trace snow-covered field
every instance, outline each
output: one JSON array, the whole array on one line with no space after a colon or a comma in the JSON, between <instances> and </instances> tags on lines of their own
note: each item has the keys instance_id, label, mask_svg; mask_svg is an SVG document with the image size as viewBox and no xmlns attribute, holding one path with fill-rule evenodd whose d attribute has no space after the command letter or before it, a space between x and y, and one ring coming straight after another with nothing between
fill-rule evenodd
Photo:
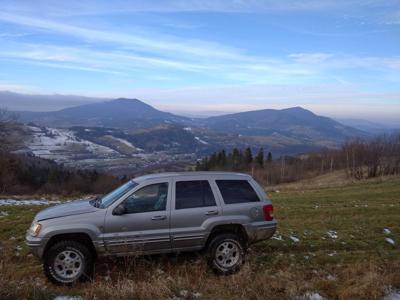
<instances>
[{"instance_id":1,"label":"snow-covered field","mask_svg":"<svg viewBox=\"0 0 400 300\"><path fill-rule=\"evenodd\" d=\"M68 159L71 159L71 155L82 154L90 154L96 157L103 158L113 156L119 156L118 152L108 147L93 143L91 141L79 139L71 130L56 128L43 128L31 126L27 126L32 132L32 139L27 144L28 149L35 155L44 158L52 159L58 162Z\"/></svg>"},{"instance_id":2,"label":"snow-covered field","mask_svg":"<svg viewBox=\"0 0 400 300\"><path fill-rule=\"evenodd\" d=\"M132 151L142 151L144 150L140 148L135 146L130 142L124 139L116 137L109 135L106 136L110 138L111 138L124 145L132 149Z\"/></svg>"},{"instance_id":3,"label":"snow-covered field","mask_svg":"<svg viewBox=\"0 0 400 300\"><path fill-rule=\"evenodd\" d=\"M195 137L195 138L199 143L207 145L209 143L196 136Z\"/></svg>"}]
</instances>

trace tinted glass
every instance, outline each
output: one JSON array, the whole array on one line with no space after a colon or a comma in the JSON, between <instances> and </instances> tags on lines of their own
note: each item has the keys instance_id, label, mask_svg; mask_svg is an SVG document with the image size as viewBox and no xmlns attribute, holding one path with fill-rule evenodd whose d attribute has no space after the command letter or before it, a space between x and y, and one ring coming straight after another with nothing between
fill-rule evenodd
<instances>
[{"instance_id":1,"label":"tinted glass","mask_svg":"<svg viewBox=\"0 0 400 300\"><path fill-rule=\"evenodd\" d=\"M159 183L157 184L152 184L144 187L135 192L124 201L126 213L138 213L156 211L162 211L166 210L166 206L168 194L168 183Z\"/></svg>"},{"instance_id":2,"label":"tinted glass","mask_svg":"<svg viewBox=\"0 0 400 300\"><path fill-rule=\"evenodd\" d=\"M182 181L176 182L176 209L180 209L200 207L214 206L216 205L214 196L208 181L205 180L201 181Z\"/></svg>"},{"instance_id":3,"label":"tinted glass","mask_svg":"<svg viewBox=\"0 0 400 300\"><path fill-rule=\"evenodd\" d=\"M242 203L251 202L256 202L260 201L258 196L248 181L244 180L216 180L217 185L221 193L225 203L228 204Z\"/></svg>"}]
</instances>

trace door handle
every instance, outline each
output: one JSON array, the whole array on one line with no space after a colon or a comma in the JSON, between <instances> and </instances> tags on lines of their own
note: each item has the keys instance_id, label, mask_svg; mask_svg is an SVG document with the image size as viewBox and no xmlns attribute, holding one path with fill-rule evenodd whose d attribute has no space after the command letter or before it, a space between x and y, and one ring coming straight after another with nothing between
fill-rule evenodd
<instances>
[{"instance_id":1,"label":"door handle","mask_svg":"<svg viewBox=\"0 0 400 300\"><path fill-rule=\"evenodd\" d=\"M216 210L212 210L214 211L208 211L204 214L207 215L217 215L218 213L218 211Z\"/></svg>"},{"instance_id":2,"label":"door handle","mask_svg":"<svg viewBox=\"0 0 400 300\"><path fill-rule=\"evenodd\" d=\"M166 218L166 216L165 215L162 215L158 216L154 216L150 219L155 220L165 220Z\"/></svg>"}]
</instances>

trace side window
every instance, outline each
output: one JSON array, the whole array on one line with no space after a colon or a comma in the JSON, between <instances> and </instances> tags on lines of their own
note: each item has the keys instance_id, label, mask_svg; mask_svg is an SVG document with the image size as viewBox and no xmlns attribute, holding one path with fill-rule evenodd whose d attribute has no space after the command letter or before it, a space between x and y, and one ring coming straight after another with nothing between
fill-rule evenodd
<instances>
[{"instance_id":1,"label":"side window","mask_svg":"<svg viewBox=\"0 0 400 300\"><path fill-rule=\"evenodd\" d=\"M217 185L220 191L223 198L225 204L245 203L248 202L256 202L260 201L259 197L250 184L247 180L216 180Z\"/></svg>"},{"instance_id":2,"label":"side window","mask_svg":"<svg viewBox=\"0 0 400 300\"><path fill-rule=\"evenodd\" d=\"M156 211L162 211L166 210L166 206L168 194L168 183L159 183L155 184L148 185L138 190L131 195L124 201L124 205L127 213L138 213Z\"/></svg>"},{"instance_id":3,"label":"side window","mask_svg":"<svg viewBox=\"0 0 400 300\"><path fill-rule=\"evenodd\" d=\"M176 182L176 201L175 208L178 209L192 208L201 207L215 206L216 204L214 196L209 183L207 180L198 180L196 181L180 181Z\"/></svg>"}]
</instances>

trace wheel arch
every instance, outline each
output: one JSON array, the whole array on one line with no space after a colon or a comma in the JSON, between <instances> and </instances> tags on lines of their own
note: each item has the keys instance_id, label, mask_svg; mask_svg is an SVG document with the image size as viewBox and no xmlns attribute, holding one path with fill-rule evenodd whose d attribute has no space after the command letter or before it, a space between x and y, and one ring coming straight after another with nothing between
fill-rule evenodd
<instances>
[{"instance_id":1,"label":"wheel arch","mask_svg":"<svg viewBox=\"0 0 400 300\"><path fill-rule=\"evenodd\" d=\"M72 241L76 241L88 247L89 250L93 253L94 257L97 257L97 252L92 240L89 234L82 232L74 232L70 233L62 233L53 235L47 242L43 252L43 256L47 254L46 253L52 246L61 241L71 240Z\"/></svg>"},{"instance_id":2,"label":"wheel arch","mask_svg":"<svg viewBox=\"0 0 400 300\"><path fill-rule=\"evenodd\" d=\"M242 224L224 224L220 225L216 225L211 231L207 238L206 245L205 243L205 248L207 249L211 241L217 236L221 234L224 234L229 233L238 235L242 240L244 245L247 246L247 245L249 238L247 233L246 230Z\"/></svg>"}]
</instances>

